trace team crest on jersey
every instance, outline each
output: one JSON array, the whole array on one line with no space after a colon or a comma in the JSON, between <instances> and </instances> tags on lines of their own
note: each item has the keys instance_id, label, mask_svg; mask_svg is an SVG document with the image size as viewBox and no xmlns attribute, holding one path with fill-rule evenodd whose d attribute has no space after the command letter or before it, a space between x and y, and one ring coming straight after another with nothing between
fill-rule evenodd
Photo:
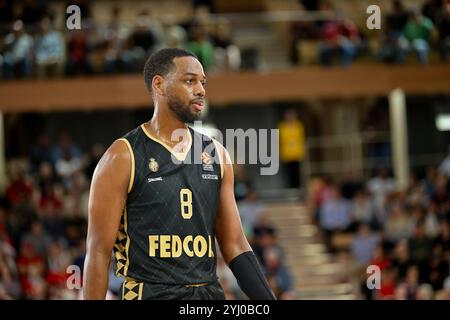
<instances>
[{"instance_id":1,"label":"team crest on jersey","mask_svg":"<svg viewBox=\"0 0 450 320\"><path fill-rule=\"evenodd\" d=\"M159 164L157 162L154 158L150 158L149 165L149 167L150 171L155 172L157 172L159 168Z\"/></svg>"},{"instance_id":2,"label":"team crest on jersey","mask_svg":"<svg viewBox=\"0 0 450 320\"><path fill-rule=\"evenodd\" d=\"M213 160L211 156L208 152L204 151L203 153L202 151L201 157L203 168L203 170L208 171L213 171Z\"/></svg>"}]
</instances>

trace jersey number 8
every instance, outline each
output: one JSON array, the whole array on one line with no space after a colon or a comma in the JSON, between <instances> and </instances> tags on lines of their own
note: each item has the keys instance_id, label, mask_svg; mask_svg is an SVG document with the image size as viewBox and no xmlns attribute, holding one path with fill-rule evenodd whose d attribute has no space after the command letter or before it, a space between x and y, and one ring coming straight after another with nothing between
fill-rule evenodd
<instances>
[{"instance_id":1,"label":"jersey number 8","mask_svg":"<svg viewBox=\"0 0 450 320\"><path fill-rule=\"evenodd\" d=\"M184 219L190 219L192 216L192 193L190 189L184 188L180 190L180 204L181 214Z\"/></svg>"}]
</instances>

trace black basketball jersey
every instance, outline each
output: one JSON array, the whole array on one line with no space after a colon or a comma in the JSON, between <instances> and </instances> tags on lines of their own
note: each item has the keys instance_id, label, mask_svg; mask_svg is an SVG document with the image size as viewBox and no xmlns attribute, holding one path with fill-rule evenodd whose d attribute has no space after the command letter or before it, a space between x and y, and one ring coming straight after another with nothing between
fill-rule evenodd
<instances>
[{"instance_id":1,"label":"black basketball jersey","mask_svg":"<svg viewBox=\"0 0 450 320\"><path fill-rule=\"evenodd\" d=\"M218 210L222 170L216 146L212 139L190 128L190 142L188 150L185 154L177 154L169 147L154 137L153 138L142 124L122 138L127 144L132 156L132 170L129 191L114 249L117 276L124 276L150 283L181 284L207 283L216 281L215 217Z\"/></svg>"}]
</instances>

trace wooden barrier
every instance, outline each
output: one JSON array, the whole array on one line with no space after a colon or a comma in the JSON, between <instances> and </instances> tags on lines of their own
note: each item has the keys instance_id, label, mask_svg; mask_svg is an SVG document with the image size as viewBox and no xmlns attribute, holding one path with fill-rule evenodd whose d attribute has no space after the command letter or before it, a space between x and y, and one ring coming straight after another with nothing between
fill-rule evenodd
<instances>
[{"instance_id":1,"label":"wooden barrier","mask_svg":"<svg viewBox=\"0 0 450 320\"><path fill-rule=\"evenodd\" d=\"M436 65L424 67L419 66L357 65L346 69L336 68L326 69L318 66L297 68L286 71L277 71L265 73L251 72L234 73L208 76L207 97L212 107L237 103L256 103L272 101L283 101L322 98L345 98L386 95L395 88L401 88L408 94L426 95L441 94L450 94L450 65ZM39 111L92 110L125 108L138 108L152 106L151 98L147 92L142 75L121 75L119 76L99 76L84 78L39 81L35 80L11 81L0 82L0 111L8 113Z\"/></svg>"}]
</instances>

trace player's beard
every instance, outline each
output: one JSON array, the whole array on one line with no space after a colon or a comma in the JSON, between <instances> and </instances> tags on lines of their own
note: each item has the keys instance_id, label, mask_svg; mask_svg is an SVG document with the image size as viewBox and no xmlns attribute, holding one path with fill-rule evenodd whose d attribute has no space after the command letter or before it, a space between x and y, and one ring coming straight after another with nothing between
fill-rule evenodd
<instances>
[{"instance_id":1,"label":"player's beard","mask_svg":"<svg viewBox=\"0 0 450 320\"><path fill-rule=\"evenodd\" d=\"M179 98L173 95L168 95L168 104L169 108L173 111L178 118L180 120L186 123L191 123L195 121L200 119L201 114L200 112L196 113L191 111L190 106L189 104L186 104L182 102Z\"/></svg>"}]
</instances>

